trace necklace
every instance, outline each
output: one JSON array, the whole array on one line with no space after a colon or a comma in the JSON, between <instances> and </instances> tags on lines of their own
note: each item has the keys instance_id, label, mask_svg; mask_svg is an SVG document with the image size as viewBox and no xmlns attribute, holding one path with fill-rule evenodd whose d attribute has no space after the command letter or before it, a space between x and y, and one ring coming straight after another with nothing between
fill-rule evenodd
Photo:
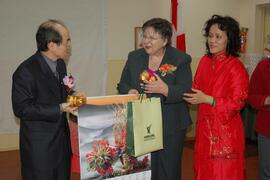
<instances>
[{"instance_id":1,"label":"necklace","mask_svg":"<svg viewBox=\"0 0 270 180\"><path fill-rule=\"evenodd\" d=\"M153 55L149 55L149 63L148 68L154 71L157 71L159 68L163 58L165 54L166 48L164 47L162 48L158 51L158 52Z\"/></svg>"},{"instance_id":2,"label":"necklace","mask_svg":"<svg viewBox=\"0 0 270 180\"><path fill-rule=\"evenodd\" d=\"M158 70L159 67L161 63L161 60L153 62L154 61L149 60L149 69L153 70L154 71Z\"/></svg>"}]
</instances>

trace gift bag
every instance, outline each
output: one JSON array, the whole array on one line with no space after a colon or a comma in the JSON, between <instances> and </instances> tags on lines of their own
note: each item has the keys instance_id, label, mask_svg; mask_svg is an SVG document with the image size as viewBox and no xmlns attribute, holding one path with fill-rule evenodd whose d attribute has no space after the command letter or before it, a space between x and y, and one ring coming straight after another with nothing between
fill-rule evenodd
<instances>
[{"instance_id":1,"label":"gift bag","mask_svg":"<svg viewBox=\"0 0 270 180\"><path fill-rule=\"evenodd\" d=\"M160 98L146 98L148 99L137 100L128 102L127 107L127 135L127 139L126 150L128 154L135 157L149 153L163 148L163 135L162 116Z\"/></svg>"}]
</instances>

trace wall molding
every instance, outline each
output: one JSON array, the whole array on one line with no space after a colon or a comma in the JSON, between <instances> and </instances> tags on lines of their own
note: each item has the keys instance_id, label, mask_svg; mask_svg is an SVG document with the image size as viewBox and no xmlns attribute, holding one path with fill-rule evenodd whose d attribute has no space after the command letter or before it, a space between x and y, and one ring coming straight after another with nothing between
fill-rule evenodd
<instances>
[{"instance_id":1,"label":"wall molding","mask_svg":"<svg viewBox=\"0 0 270 180\"><path fill-rule=\"evenodd\" d=\"M19 134L17 133L13 133L15 134L0 134L0 153L1 151L5 151L18 150L19 148Z\"/></svg>"}]
</instances>

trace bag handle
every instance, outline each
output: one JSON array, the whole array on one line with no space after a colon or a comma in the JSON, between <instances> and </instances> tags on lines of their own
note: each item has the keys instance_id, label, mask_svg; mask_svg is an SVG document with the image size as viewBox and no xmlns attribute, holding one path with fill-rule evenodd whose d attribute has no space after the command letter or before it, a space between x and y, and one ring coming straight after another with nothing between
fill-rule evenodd
<instances>
[{"instance_id":1,"label":"bag handle","mask_svg":"<svg viewBox=\"0 0 270 180\"><path fill-rule=\"evenodd\" d=\"M138 101L139 99L141 104L142 102L142 100L145 99L149 99L150 103L151 102L151 98L147 98L147 95L142 93L140 95L139 93Z\"/></svg>"}]
</instances>

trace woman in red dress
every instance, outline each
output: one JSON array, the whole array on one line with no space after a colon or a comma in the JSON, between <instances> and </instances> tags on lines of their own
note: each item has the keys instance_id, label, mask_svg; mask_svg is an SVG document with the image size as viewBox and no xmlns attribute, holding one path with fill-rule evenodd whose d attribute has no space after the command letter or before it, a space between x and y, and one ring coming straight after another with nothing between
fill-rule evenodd
<instances>
[{"instance_id":1,"label":"woman in red dress","mask_svg":"<svg viewBox=\"0 0 270 180\"><path fill-rule=\"evenodd\" d=\"M195 180L243 180L245 176L244 147L244 130L240 114L240 110L244 105L247 98L248 84L248 75L244 66L238 59L240 46L240 34L239 23L232 18L227 16L223 17L218 15L213 15L205 24L204 30L206 39L206 46L207 54L202 57L195 75L193 84L192 93L185 93L185 100L191 104L198 104L198 112L196 128L196 136L194 160L195 176Z\"/></svg>"}]
</instances>

